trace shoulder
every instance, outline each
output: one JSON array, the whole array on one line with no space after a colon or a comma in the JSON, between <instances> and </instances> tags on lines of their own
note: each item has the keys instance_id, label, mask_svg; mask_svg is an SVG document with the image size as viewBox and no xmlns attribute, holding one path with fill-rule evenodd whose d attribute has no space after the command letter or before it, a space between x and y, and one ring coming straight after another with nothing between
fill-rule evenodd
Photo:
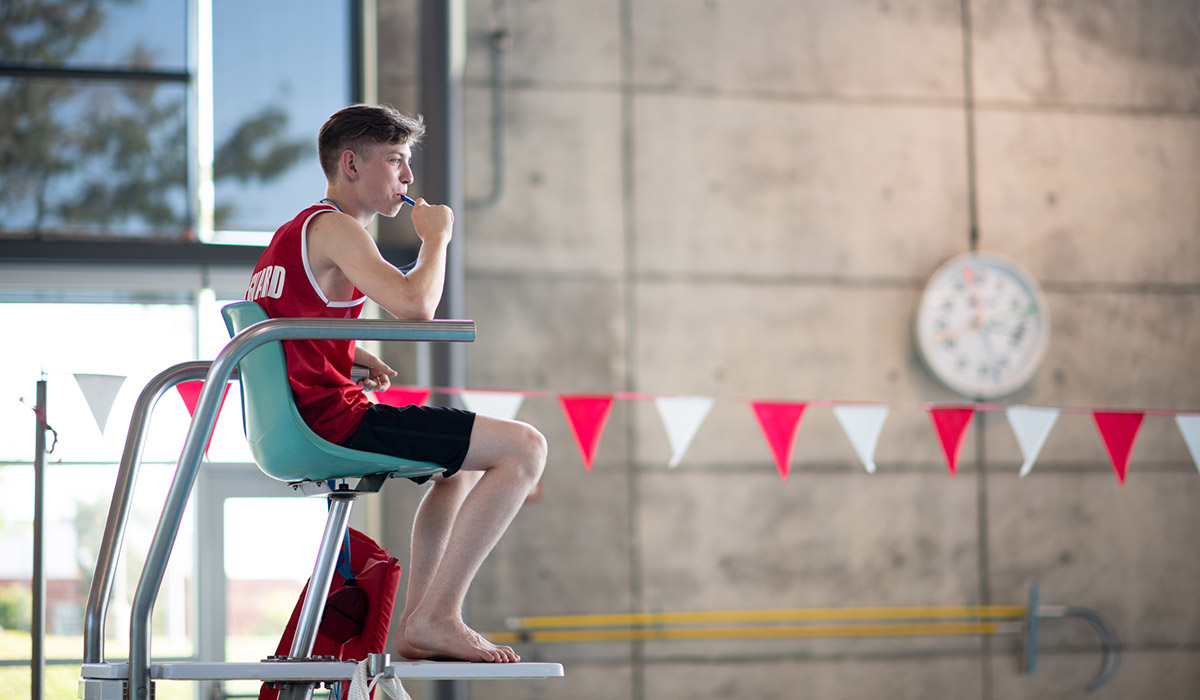
<instances>
[{"instance_id":1,"label":"shoulder","mask_svg":"<svg viewBox=\"0 0 1200 700\"><path fill-rule=\"evenodd\" d=\"M312 211L307 220L307 228L310 233L322 233L331 232L336 233L357 230L366 233L364 229L349 215L331 208L320 208Z\"/></svg>"},{"instance_id":2,"label":"shoulder","mask_svg":"<svg viewBox=\"0 0 1200 700\"><path fill-rule=\"evenodd\" d=\"M373 240L368 232L352 217L344 213L331 209L315 212L308 222L307 227L308 242L310 249L316 246L327 248L339 248L347 245L368 244L374 247Z\"/></svg>"},{"instance_id":3,"label":"shoulder","mask_svg":"<svg viewBox=\"0 0 1200 700\"><path fill-rule=\"evenodd\" d=\"M359 264L365 259L373 259L379 256L378 249L373 238L353 217L335 210L327 210L312 218L309 222L306 247L310 260L317 269L327 264L342 268Z\"/></svg>"}]
</instances>

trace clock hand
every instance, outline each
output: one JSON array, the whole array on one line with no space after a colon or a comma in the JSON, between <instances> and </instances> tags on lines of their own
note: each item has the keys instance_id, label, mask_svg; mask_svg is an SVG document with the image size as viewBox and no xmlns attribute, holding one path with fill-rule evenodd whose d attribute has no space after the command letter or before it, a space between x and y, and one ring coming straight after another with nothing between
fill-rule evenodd
<instances>
[{"instance_id":1,"label":"clock hand","mask_svg":"<svg viewBox=\"0 0 1200 700\"><path fill-rule=\"evenodd\" d=\"M994 382L999 383L1001 370L999 366L995 361L995 355L992 348L988 328L984 327L980 331L986 354L988 367L990 371Z\"/></svg>"},{"instance_id":2,"label":"clock hand","mask_svg":"<svg viewBox=\"0 0 1200 700\"><path fill-rule=\"evenodd\" d=\"M957 340L962 337L985 329L991 330L1032 315L1037 311L1036 305L1031 303L1024 307L1005 311L986 317L986 322L982 327L975 321L952 330L943 330L932 335L931 342L937 345L942 345Z\"/></svg>"},{"instance_id":3,"label":"clock hand","mask_svg":"<svg viewBox=\"0 0 1200 700\"><path fill-rule=\"evenodd\" d=\"M1030 303L1024 307L994 314L987 319L987 323L985 327L989 329L1015 321L1034 314L1037 309L1036 304Z\"/></svg>"},{"instance_id":4,"label":"clock hand","mask_svg":"<svg viewBox=\"0 0 1200 700\"><path fill-rule=\"evenodd\" d=\"M976 315L976 322L979 327L982 327L984 323L984 314L981 301L980 301L973 268L967 263L963 268L962 273L964 280L967 284L969 296Z\"/></svg>"},{"instance_id":5,"label":"clock hand","mask_svg":"<svg viewBox=\"0 0 1200 700\"><path fill-rule=\"evenodd\" d=\"M976 313L976 322L979 328L985 351L987 366L995 382L1000 383L1000 369L995 361L995 356L991 346L983 308L979 296L973 267L968 263L963 266L963 277L967 284L969 295Z\"/></svg>"},{"instance_id":6,"label":"clock hand","mask_svg":"<svg viewBox=\"0 0 1200 700\"><path fill-rule=\"evenodd\" d=\"M962 270L962 276L967 285L971 304L975 312L975 319L968 324L951 331L941 331L932 337L933 343L941 345L956 340L961 337L981 330L984 326L984 313L979 298L973 270L970 266L964 266Z\"/></svg>"}]
</instances>

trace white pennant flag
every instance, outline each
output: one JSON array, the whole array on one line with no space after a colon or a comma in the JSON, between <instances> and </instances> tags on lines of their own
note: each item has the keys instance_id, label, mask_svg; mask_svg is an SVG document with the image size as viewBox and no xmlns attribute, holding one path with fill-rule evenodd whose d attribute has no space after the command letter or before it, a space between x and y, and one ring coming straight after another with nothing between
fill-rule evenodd
<instances>
[{"instance_id":1,"label":"white pennant flag","mask_svg":"<svg viewBox=\"0 0 1200 700\"><path fill-rule=\"evenodd\" d=\"M672 454L668 467L673 468L678 466L702 423L709 412L714 402L713 398L690 396L679 397L656 397L655 403L666 430Z\"/></svg>"},{"instance_id":2,"label":"white pennant flag","mask_svg":"<svg viewBox=\"0 0 1200 700\"><path fill-rule=\"evenodd\" d=\"M513 420L522 405L525 394L518 392L482 391L463 391L461 395L463 402L467 409L478 414L506 420Z\"/></svg>"},{"instance_id":3,"label":"white pennant flag","mask_svg":"<svg viewBox=\"0 0 1200 700\"><path fill-rule=\"evenodd\" d=\"M1188 449L1197 468L1200 469L1200 415L1193 414L1189 415L1176 414L1175 419L1178 427L1183 436Z\"/></svg>"},{"instance_id":4,"label":"white pennant flag","mask_svg":"<svg viewBox=\"0 0 1200 700\"><path fill-rule=\"evenodd\" d=\"M1006 409L1007 417L1016 437L1024 459L1019 475L1022 478L1030 472L1035 461L1060 413L1058 408L1035 408L1024 406L1011 406Z\"/></svg>"},{"instance_id":5,"label":"white pennant flag","mask_svg":"<svg viewBox=\"0 0 1200 700\"><path fill-rule=\"evenodd\" d=\"M106 424L116 397L126 377L122 376L101 374L85 374L75 373L74 377L81 390L97 424L103 435Z\"/></svg>"},{"instance_id":6,"label":"white pennant flag","mask_svg":"<svg viewBox=\"0 0 1200 700\"><path fill-rule=\"evenodd\" d=\"M873 474L876 469L874 457L880 434L889 412L889 407L882 405L840 405L833 407L834 414L850 440L866 471Z\"/></svg>"}]
</instances>

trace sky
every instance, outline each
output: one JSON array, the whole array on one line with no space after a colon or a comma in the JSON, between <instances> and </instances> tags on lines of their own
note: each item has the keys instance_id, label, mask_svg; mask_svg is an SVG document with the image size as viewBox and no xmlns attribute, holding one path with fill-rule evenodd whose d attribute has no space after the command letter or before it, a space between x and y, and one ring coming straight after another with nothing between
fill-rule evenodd
<instances>
[{"instance_id":1,"label":"sky","mask_svg":"<svg viewBox=\"0 0 1200 700\"><path fill-rule=\"evenodd\" d=\"M213 0L213 34L214 138L219 147L242 121L268 107L281 107L287 115L286 138L310 145L310 152L288 172L270 183L223 181L216 186L217 203L235 206L235 215L225 228L271 233L307 205L323 196L325 183L316 155L316 135L327 116L349 103L350 47L348 3L323 0L290 0L283 12L277 3L239 2L235 0ZM142 0L133 3L110 5L104 26L78 49L71 64L86 67L121 67L136 45L144 48L155 58L154 69L169 71L189 70L187 0ZM7 212L12 229L33 221L32 207ZM69 176L61 177L61 188L74 186ZM178 99L171 89L163 88L163 98ZM107 89L113 83L100 83Z\"/></svg>"}]
</instances>

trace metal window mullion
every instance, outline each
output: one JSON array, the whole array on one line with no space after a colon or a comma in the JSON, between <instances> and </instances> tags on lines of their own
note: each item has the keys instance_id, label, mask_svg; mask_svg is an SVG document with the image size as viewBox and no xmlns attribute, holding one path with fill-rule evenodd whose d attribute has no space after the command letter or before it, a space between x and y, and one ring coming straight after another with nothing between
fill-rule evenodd
<instances>
[{"instance_id":1,"label":"metal window mullion","mask_svg":"<svg viewBox=\"0 0 1200 700\"><path fill-rule=\"evenodd\" d=\"M351 45L351 69L355 74L351 76L350 85L359 88L351 96L351 100L372 104L378 102L378 38L377 33L378 9L376 0L357 0L358 27L351 30L352 38L357 35L360 45Z\"/></svg>"},{"instance_id":2,"label":"metal window mullion","mask_svg":"<svg viewBox=\"0 0 1200 700\"><path fill-rule=\"evenodd\" d=\"M16 77L27 78L93 80L101 81L174 82L188 82L191 78L190 72L183 71L130 69L78 66L53 66L31 65L7 62L0 62L0 77Z\"/></svg>"},{"instance_id":3,"label":"metal window mullion","mask_svg":"<svg viewBox=\"0 0 1200 700\"><path fill-rule=\"evenodd\" d=\"M215 149L214 126L214 88L212 0L189 0L189 19L188 54L192 79L189 92L191 114L189 134L189 163L190 179L193 185L190 199L193 211L189 213L196 226L196 239L207 244L213 240L215 225L215 191L213 166Z\"/></svg>"}]
</instances>

